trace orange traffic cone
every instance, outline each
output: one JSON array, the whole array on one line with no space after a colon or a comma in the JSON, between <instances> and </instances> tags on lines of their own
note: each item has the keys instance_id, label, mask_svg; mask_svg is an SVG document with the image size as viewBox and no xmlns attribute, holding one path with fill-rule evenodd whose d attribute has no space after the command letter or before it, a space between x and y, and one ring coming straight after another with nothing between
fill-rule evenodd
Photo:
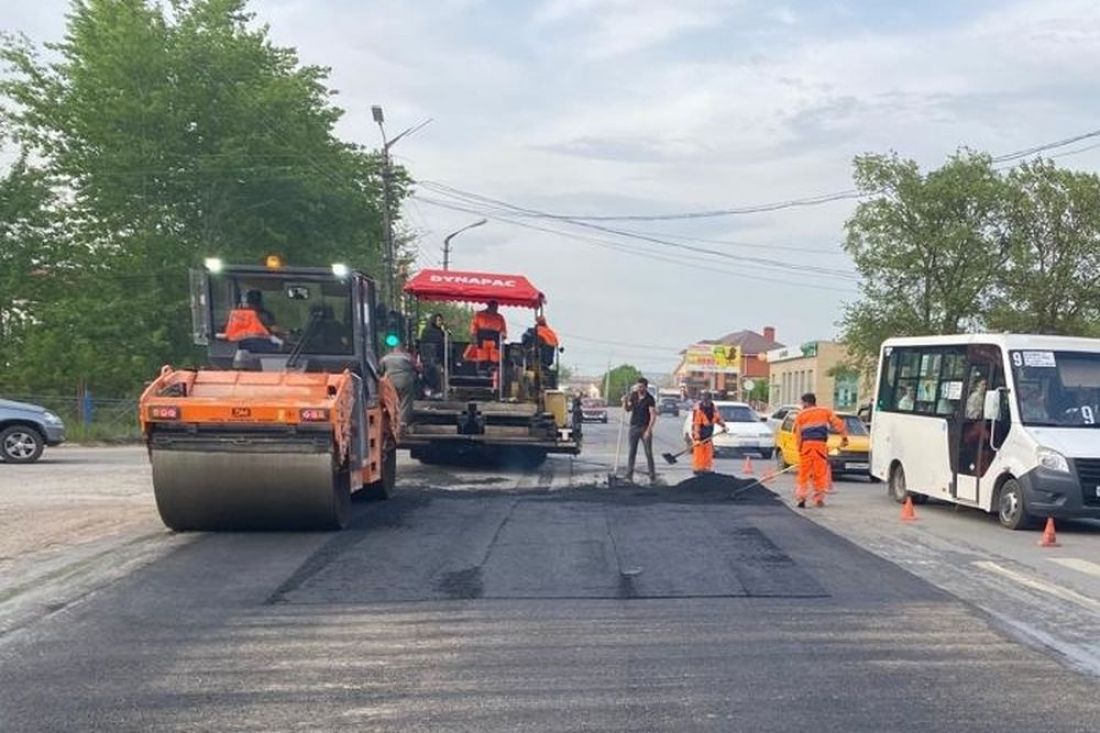
<instances>
[{"instance_id":1,"label":"orange traffic cone","mask_svg":"<svg viewBox=\"0 0 1100 733\"><path fill-rule=\"evenodd\" d=\"M1057 540L1055 530L1055 525L1053 517L1048 517L1043 534L1038 544L1041 547L1058 547L1061 545Z\"/></svg>"},{"instance_id":2,"label":"orange traffic cone","mask_svg":"<svg viewBox=\"0 0 1100 733\"><path fill-rule=\"evenodd\" d=\"M743 474L748 475L753 475L754 472L750 456L746 455L744 459L742 470Z\"/></svg>"},{"instance_id":3,"label":"orange traffic cone","mask_svg":"<svg viewBox=\"0 0 1100 733\"><path fill-rule=\"evenodd\" d=\"M901 520L908 522L917 521L917 518L912 500L910 496L907 496L901 511Z\"/></svg>"}]
</instances>

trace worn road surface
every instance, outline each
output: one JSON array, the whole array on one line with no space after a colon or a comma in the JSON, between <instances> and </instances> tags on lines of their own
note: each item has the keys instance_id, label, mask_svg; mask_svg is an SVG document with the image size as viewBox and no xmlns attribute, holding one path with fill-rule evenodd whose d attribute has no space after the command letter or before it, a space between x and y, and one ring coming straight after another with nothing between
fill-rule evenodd
<instances>
[{"instance_id":1,"label":"worn road surface","mask_svg":"<svg viewBox=\"0 0 1100 733\"><path fill-rule=\"evenodd\" d=\"M146 467L139 449L60 449L38 467L0 467L0 493L9 492L47 527L52 508L69 517L73 502L98 517L100 502L124 519L110 529L43 543L40 529L7 545L0 602L0 729L7 731L71 730L686 731L994 731L1015 730L1094 731L1100 714L1097 680L1039 641L1016 632L990 609L906 568L892 509L877 486L844 483L826 510L799 513L785 504L789 483L778 482L777 494L755 489L732 500L726 488L676 488L687 468L661 468L666 486L600 488L613 461L614 427L593 426L582 459L554 458L531 474L402 464L401 493L388 503L356 503L353 527L344 533L175 535L156 525ZM851 518L869 506L884 507L868 552ZM658 452L675 448L680 420L664 418L659 429ZM78 471L104 485L101 492L74 480ZM1077 617L1085 628L1099 628L1084 608ZM934 563L947 560L924 548L919 558ZM721 461L721 470L735 472L741 461Z\"/></svg>"}]
</instances>

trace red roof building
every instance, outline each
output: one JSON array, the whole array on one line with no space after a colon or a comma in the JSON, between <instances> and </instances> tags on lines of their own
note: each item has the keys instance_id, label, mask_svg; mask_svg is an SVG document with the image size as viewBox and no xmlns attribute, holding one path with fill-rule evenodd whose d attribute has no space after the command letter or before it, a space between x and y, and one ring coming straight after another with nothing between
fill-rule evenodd
<instances>
[{"instance_id":1,"label":"red roof building","mask_svg":"<svg viewBox=\"0 0 1100 733\"><path fill-rule=\"evenodd\" d=\"M684 359L674 372L674 378L693 398L701 389L708 389L729 399L747 400L748 395L743 388L745 378L753 381L754 391L758 390L757 384L767 385L769 380L769 366L762 356L768 352L785 346L776 340L775 327L765 326L762 334L748 329L730 333L716 339L702 340L700 344L732 346L741 347L739 374L692 372Z\"/></svg>"}]
</instances>

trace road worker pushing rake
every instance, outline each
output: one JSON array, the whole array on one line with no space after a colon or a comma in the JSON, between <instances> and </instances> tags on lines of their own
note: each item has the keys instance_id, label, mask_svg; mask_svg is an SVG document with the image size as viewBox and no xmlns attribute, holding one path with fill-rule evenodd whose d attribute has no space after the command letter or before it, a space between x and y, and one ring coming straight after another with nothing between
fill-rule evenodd
<instances>
[{"instance_id":1,"label":"road worker pushing rake","mask_svg":"<svg viewBox=\"0 0 1100 733\"><path fill-rule=\"evenodd\" d=\"M802 409L796 417L794 423L794 430L800 457L799 468L795 495L798 508L805 508L809 492L809 485L812 480L814 491L814 504L818 507L824 506L824 498L830 482L830 469L828 459L827 443L830 425L842 438L841 447L848 446L848 433L844 422L830 409L816 405L816 396L812 393L807 393L801 396Z\"/></svg>"}]
</instances>

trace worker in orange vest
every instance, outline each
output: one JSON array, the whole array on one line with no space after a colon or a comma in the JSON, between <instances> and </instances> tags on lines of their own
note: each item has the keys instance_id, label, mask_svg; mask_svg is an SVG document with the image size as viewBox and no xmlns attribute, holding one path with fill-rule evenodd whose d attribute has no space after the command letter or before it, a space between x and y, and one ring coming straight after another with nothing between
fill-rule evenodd
<instances>
[{"instance_id":1,"label":"worker in orange vest","mask_svg":"<svg viewBox=\"0 0 1100 733\"><path fill-rule=\"evenodd\" d=\"M701 396L700 402L694 407L692 423L693 455L692 465L695 475L712 472L713 468L714 450L713 442L714 426L718 425L725 429L726 425L717 407L713 402L711 393L705 390Z\"/></svg>"},{"instance_id":2,"label":"worker in orange vest","mask_svg":"<svg viewBox=\"0 0 1100 733\"><path fill-rule=\"evenodd\" d=\"M830 409L816 405L816 396L812 393L807 393L801 396L802 409L795 418L793 427L800 457L798 477L795 494L798 508L805 508L811 481L814 489L814 505L823 508L825 494L828 490L831 474L828 459L827 443L830 427L842 437L841 447L847 446L848 440L847 429L843 421Z\"/></svg>"},{"instance_id":3,"label":"worker in orange vest","mask_svg":"<svg viewBox=\"0 0 1100 733\"><path fill-rule=\"evenodd\" d=\"M548 346L555 348L559 346L559 340L555 331L547 325L547 318L543 315L539 315L536 319L536 332L539 343Z\"/></svg>"},{"instance_id":4,"label":"worker in orange vest","mask_svg":"<svg viewBox=\"0 0 1100 733\"><path fill-rule=\"evenodd\" d=\"M238 344L239 348L258 353L277 351L282 342L275 334L274 316L263 307L262 294L259 290L249 290L246 294L244 303L230 311L224 334L219 334L227 341Z\"/></svg>"},{"instance_id":5,"label":"worker in orange vest","mask_svg":"<svg viewBox=\"0 0 1100 733\"><path fill-rule=\"evenodd\" d=\"M470 361L482 361L499 362L499 342L507 338L507 326L504 318L498 311L499 304L496 300L487 301L486 308L475 313L470 326L472 344L466 349L465 358Z\"/></svg>"}]
</instances>

